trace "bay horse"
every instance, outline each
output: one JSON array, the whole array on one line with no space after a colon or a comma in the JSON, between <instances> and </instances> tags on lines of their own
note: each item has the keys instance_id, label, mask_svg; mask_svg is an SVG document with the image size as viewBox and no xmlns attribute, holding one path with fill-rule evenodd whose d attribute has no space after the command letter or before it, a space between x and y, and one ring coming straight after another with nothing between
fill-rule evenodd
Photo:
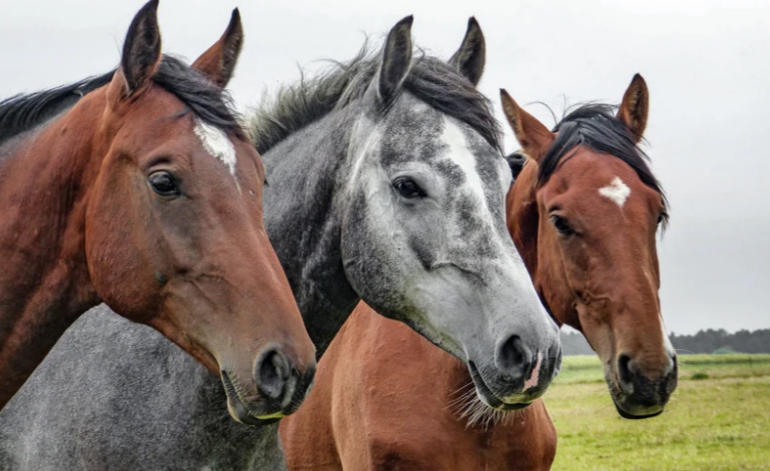
<instances>
[{"instance_id":1,"label":"bay horse","mask_svg":"<svg viewBox=\"0 0 770 471\"><path fill-rule=\"evenodd\" d=\"M289 280L309 332L321 355L361 298L463 360L484 399L498 408L520 408L540 396L555 374L560 360L558 329L541 304L505 224L505 199L512 176L502 155L499 128L488 101L470 81L484 67L477 43L465 42L451 64L427 54L413 54L410 16L392 27L379 55L361 54L319 76L282 89L274 103L263 106L251 121L252 137L268 168L269 185L265 193L266 229ZM23 469L22 462L39 471L68 469L121 471L213 469L277 471L285 468L276 425L249 428L228 419L220 400L224 392L214 377L164 340L101 310L74 326L0 417L0 467L7 470ZM101 390L95 384L133 385Z\"/></svg>"},{"instance_id":2,"label":"bay horse","mask_svg":"<svg viewBox=\"0 0 770 471\"><path fill-rule=\"evenodd\" d=\"M568 114L552 133L502 92L504 112L529 158L508 193L508 228L528 267L540 295L559 324L566 324L582 331L601 358L613 400L623 418L643 418L660 414L676 385L676 358L664 330L659 308L659 272L655 245L658 226L667 220L666 199L637 146L647 122L649 96L644 80L637 74L627 90L616 116L604 105L585 105ZM315 388L298 414L282 421L280 428L289 470L432 470L452 471L481 470L498 471L550 470L556 451L556 430L541 399L515 414L487 408L469 386L472 382L462 363L396 323L377 315L374 310L362 302L342 329L319 364Z\"/></svg>"},{"instance_id":3,"label":"bay horse","mask_svg":"<svg viewBox=\"0 0 770 471\"><path fill-rule=\"evenodd\" d=\"M0 103L0 208L0 258L4 263L0 275L0 407L6 405L70 325L83 313L102 301L128 319L153 327L222 378L227 394L227 404L233 419L259 424L295 410L311 382L315 367L314 349L277 258L265 232L262 216L262 189L266 171L221 91L231 76L242 44L242 29L237 10L224 36L191 67L174 58L162 56L156 0L151 0L134 17L125 40L120 67L113 73L63 88L12 98Z\"/></svg>"}]
</instances>

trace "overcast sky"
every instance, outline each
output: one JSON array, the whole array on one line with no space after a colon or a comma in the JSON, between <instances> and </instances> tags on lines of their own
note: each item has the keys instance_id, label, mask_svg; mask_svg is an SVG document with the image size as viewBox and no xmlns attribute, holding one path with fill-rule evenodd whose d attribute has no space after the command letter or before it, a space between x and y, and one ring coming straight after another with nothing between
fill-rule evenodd
<instances>
[{"instance_id":1,"label":"overcast sky","mask_svg":"<svg viewBox=\"0 0 770 471\"><path fill-rule=\"evenodd\" d=\"M161 0L159 14L164 50L193 60L223 33L233 7L240 6L246 34L245 46L231 89L240 109L257 103L265 90L298 79L298 64L313 71L323 58L347 60L360 48L366 32L379 41L394 23L408 14L415 14L413 32L415 43L448 59L461 42L469 15L476 15L488 40L487 69L480 88L494 101L499 113L498 88L505 87L521 105L542 100L561 112L565 98L570 104L593 99L618 103L634 72L643 73L651 92L650 120L646 136L654 170L669 194L673 223L658 247L661 261L663 314L671 331L690 334L702 328L751 329L770 327L768 272L770 231L770 157L766 140L770 123L770 3L765 0L696 1L692 0L561 0L557 1L299 0ZM120 46L132 17L143 4L143 0L2 0L0 10L0 97L67 83L110 70L119 62ZM526 107L550 127L553 122L545 109L534 104ZM507 150L518 148L506 127Z\"/></svg>"}]
</instances>

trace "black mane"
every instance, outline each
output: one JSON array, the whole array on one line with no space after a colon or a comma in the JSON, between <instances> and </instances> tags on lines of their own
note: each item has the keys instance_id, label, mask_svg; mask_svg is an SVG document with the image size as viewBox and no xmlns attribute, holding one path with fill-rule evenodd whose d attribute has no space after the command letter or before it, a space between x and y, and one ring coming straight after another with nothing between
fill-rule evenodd
<instances>
[{"instance_id":1,"label":"black mane","mask_svg":"<svg viewBox=\"0 0 770 471\"><path fill-rule=\"evenodd\" d=\"M229 94L218 87L209 79L190 67L179 59L172 56L164 56L153 78L154 83L175 96L192 112L205 123L226 131L230 131L240 137L245 136Z\"/></svg>"},{"instance_id":2,"label":"black mane","mask_svg":"<svg viewBox=\"0 0 770 471\"><path fill-rule=\"evenodd\" d=\"M366 44L356 57L346 63L334 62L332 70L310 79L302 78L298 84L283 87L271 104L262 103L250 120L249 133L259 152L264 153L286 137L319 119L336 109L342 108L354 101L363 97L380 66L380 55L367 53ZM422 54L413 59L410 70L402 87L417 98L439 111L467 124L476 131L494 148L501 149L501 132L498 123L492 114L490 101L481 94L471 82L445 61Z\"/></svg>"},{"instance_id":3,"label":"black mane","mask_svg":"<svg viewBox=\"0 0 770 471\"><path fill-rule=\"evenodd\" d=\"M243 137L243 132L232 106L230 96L217 87L212 82L177 58L170 56L164 56L153 78L153 82L178 98L191 111L204 122ZM110 82L114 74L114 70L100 76L88 78L73 84L25 95L17 95L0 102L0 144L21 133L34 128L73 106L84 96Z\"/></svg>"},{"instance_id":4,"label":"black mane","mask_svg":"<svg viewBox=\"0 0 770 471\"><path fill-rule=\"evenodd\" d=\"M91 77L73 84L59 87L26 95L17 95L0 102L0 144L17 135L33 128L43 123L67 109L73 106L84 96L110 82L114 71L97 77Z\"/></svg>"},{"instance_id":5,"label":"black mane","mask_svg":"<svg viewBox=\"0 0 770 471\"><path fill-rule=\"evenodd\" d=\"M561 159L580 144L596 151L614 156L629 165L638 175L642 182L662 195L666 206L667 202L663 189L647 164L649 158L635 143L626 125L616 118L614 112L616 107L604 104L585 104L568 113L556 126L552 131L560 133L540 163L538 173L538 186L544 185L558 168ZM668 215L664 210L663 218L666 223Z\"/></svg>"}]
</instances>

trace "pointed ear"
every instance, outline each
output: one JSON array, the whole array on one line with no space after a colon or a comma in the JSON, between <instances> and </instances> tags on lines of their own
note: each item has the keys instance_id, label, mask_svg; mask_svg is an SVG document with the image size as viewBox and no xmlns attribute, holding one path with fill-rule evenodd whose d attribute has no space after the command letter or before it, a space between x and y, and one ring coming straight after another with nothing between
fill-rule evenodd
<instances>
[{"instance_id":1,"label":"pointed ear","mask_svg":"<svg viewBox=\"0 0 770 471\"><path fill-rule=\"evenodd\" d=\"M478 23L474 17L471 17L468 22L466 34L460 47L456 53L450 58L449 63L453 66L473 84L478 85L484 70L486 57L486 50L485 39Z\"/></svg>"},{"instance_id":2,"label":"pointed ear","mask_svg":"<svg viewBox=\"0 0 770 471\"><path fill-rule=\"evenodd\" d=\"M520 107L507 92L505 89L500 89L503 111L518 141L522 147L525 154L539 163L545 155L555 139L555 134L548 130L542 123Z\"/></svg>"},{"instance_id":3,"label":"pointed ear","mask_svg":"<svg viewBox=\"0 0 770 471\"><path fill-rule=\"evenodd\" d=\"M192 64L192 68L197 70L210 79L219 87L224 89L232 77L240 53L242 48L244 36L239 10L237 8L233 10L230 22L226 30L220 39L205 52Z\"/></svg>"},{"instance_id":4,"label":"pointed ear","mask_svg":"<svg viewBox=\"0 0 770 471\"><path fill-rule=\"evenodd\" d=\"M161 39L157 19L158 0L150 0L135 16L126 35L122 53L121 66L114 76L111 87L121 87L119 95L120 99L129 97L147 88L161 60Z\"/></svg>"},{"instance_id":5,"label":"pointed ear","mask_svg":"<svg viewBox=\"0 0 770 471\"><path fill-rule=\"evenodd\" d=\"M378 88L378 98L384 102L388 102L395 97L409 72L411 65L412 53L411 29L414 18L410 15L398 22L389 32L384 48L381 66L379 71Z\"/></svg>"},{"instance_id":6,"label":"pointed ear","mask_svg":"<svg viewBox=\"0 0 770 471\"><path fill-rule=\"evenodd\" d=\"M635 143L641 141L647 124L649 104L649 92L645 81L640 74L635 74L631 83L625 93L621 104L617 113L617 118L627 126Z\"/></svg>"}]
</instances>

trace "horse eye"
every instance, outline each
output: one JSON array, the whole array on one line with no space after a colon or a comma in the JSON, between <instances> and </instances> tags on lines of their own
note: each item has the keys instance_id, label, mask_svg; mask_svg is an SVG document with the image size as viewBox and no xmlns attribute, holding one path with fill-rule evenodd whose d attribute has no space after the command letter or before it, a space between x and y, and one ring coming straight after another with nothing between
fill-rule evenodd
<instances>
[{"instance_id":1,"label":"horse eye","mask_svg":"<svg viewBox=\"0 0 770 471\"><path fill-rule=\"evenodd\" d=\"M151 188L158 194L162 196L179 196L181 193L178 183L171 173L164 171L158 171L151 174L148 178Z\"/></svg>"},{"instance_id":2,"label":"horse eye","mask_svg":"<svg viewBox=\"0 0 770 471\"><path fill-rule=\"evenodd\" d=\"M657 219L657 225L659 225L664 222L667 218L668 216L666 212L664 211L660 212Z\"/></svg>"},{"instance_id":3,"label":"horse eye","mask_svg":"<svg viewBox=\"0 0 770 471\"><path fill-rule=\"evenodd\" d=\"M410 199L426 197L427 195L414 180L408 177L399 177L393 181L393 187L397 190L402 197Z\"/></svg>"},{"instance_id":4,"label":"horse eye","mask_svg":"<svg viewBox=\"0 0 770 471\"><path fill-rule=\"evenodd\" d=\"M575 232L570 226L566 219L560 216L556 215L551 215L551 221L554 226L558 232L562 235L567 236L575 234Z\"/></svg>"}]
</instances>

